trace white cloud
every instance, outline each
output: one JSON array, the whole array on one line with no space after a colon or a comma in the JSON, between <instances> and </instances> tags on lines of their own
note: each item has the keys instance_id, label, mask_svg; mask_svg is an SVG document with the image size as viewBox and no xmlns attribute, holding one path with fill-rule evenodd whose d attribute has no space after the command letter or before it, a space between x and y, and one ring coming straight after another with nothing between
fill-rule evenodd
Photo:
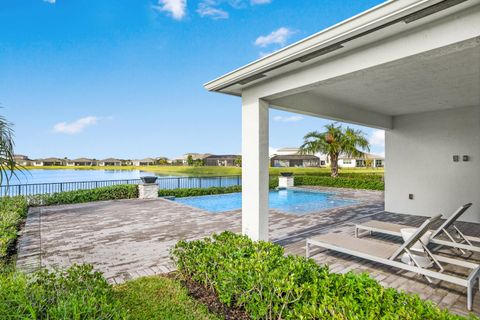
<instances>
[{"instance_id":1,"label":"white cloud","mask_svg":"<svg viewBox=\"0 0 480 320\"><path fill-rule=\"evenodd\" d=\"M88 117L81 118L75 121L69 123L65 122L61 122L54 125L53 130L53 131L57 133L72 134L76 134L82 132L86 127L97 124L99 118L94 116L86 116Z\"/></svg>"},{"instance_id":2,"label":"white cloud","mask_svg":"<svg viewBox=\"0 0 480 320\"><path fill-rule=\"evenodd\" d=\"M55 4L56 2L56 0L43 0L43 1L48 3L51 4Z\"/></svg>"},{"instance_id":3,"label":"white cloud","mask_svg":"<svg viewBox=\"0 0 480 320\"><path fill-rule=\"evenodd\" d=\"M183 19L185 17L186 13L187 0L158 0L158 5L153 7L155 8L155 9L169 13L174 19L179 20Z\"/></svg>"},{"instance_id":4,"label":"white cloud","mask_svg":"<svg viewBox=\"0 0 480 320\"><path fill-rule=\"evenodd\" d=\"M302 116L295 115L291 116L282 116L278 115L273 118L274 121L281 122L295 122L300 121L304 119Z\"/></svg>"},{"instance_id":5,"label":"white cloud","mask_svg":"<svg viewBox=\"0 0 480 320\"><path fill-rule=\"evenodd\" d=\"M270 45L275 44L282 46L284 46L289 38L294 34L294 32L288 28L284 27L282 27L264 36L259 36L255 41L255 45L261 47L266 47Z\"/></svg>"},{"instance_id":6,"label":"white cloud","mask_svg":"<svg viewBox=\"0 0 480 320\"><path fill-rule=\"evenodd\" d=\"M230 14L226 11L217 7L215 7L219 4L214 0L205 0L201 2L200 2L198 6L197 13L202 17L209 17L216 20L217 19L228 19L229 15Z\"/></svg>"},{"instance_id":7,"label":"white cloud","mask_svg":"<svg viewBox=\"0 0 480 320\"><path fill-rule=\"evenodd\" d=\"M250 0L250 3L253 5L267 4L271 3L272 0Z\"/></svg>"},{"instance_id":8,"label":"white cloud","mask_svg":"<svg viewBox=\"0 0 480 320\"><path fill-rule=\"evenodd\" d=\"M385 146L385 131L383 130L378 130L378 129L373 131L369 138L369 141L372 146L383 147Z\"/></svg>"}]
</instances>

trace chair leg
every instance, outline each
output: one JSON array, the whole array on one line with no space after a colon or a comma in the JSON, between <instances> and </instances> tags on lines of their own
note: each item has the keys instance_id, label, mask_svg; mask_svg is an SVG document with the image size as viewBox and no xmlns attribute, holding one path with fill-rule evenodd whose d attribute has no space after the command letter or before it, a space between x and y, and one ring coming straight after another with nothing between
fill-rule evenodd
<instances>
[{"instance_id":1,"label":"chair leg","mask_svg":"<svg viewBox=\"0 0 480 320\"><path fill-rule=\"evenodd\" d=\"M472 309L472 287L470 283L467 287L467 308L470 312Z\"/></svg>"}]
</instances>

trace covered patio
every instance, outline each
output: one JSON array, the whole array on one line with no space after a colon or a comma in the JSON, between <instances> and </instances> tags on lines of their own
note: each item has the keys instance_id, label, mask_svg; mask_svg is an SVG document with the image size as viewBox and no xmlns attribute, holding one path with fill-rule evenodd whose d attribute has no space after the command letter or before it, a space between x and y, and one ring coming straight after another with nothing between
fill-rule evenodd
<instances>
[{"instance_id":1,"label":"covered patio","mask_svg":"<svg viewBox=\"0 0 480 320\"><path fill-rule=\"evenodd\" d=\"M254 239L268 240L268 171L269 109L272 108L377 128L386 130L386 143L385 208L387 212L428 216L451 212L464 203L473 202L472 208L462 217L465 221L480 222L480 207L478 203L480 184L480 77L480 0L402 0L389 1L205 84L207 90L239 96L242 101L243 206L242 215L242 232Z\"/></svg>"},{"instance_id":2,"label":"covered patio","mask_svg":"<svg viewBox=\"0 0 480 320\"><path fill-rule=\"evenodd\" d=\"M385 211L378 219L389 222L398 222L399 217L411 217L412 221L402 221L408 225L443 213L444 219L461 205L472 202L473 206L459 219L466 222L480 223L480 161L480 0L402 0L389 1L242 67L205 84L207 90L242 97L242 153L243 159L242 232L255 240L273 240L269 231L268 188L269 108L386 130ZM325 251L313 256L320 263L328 263L334 272L365 271L385 285L416 292L442 306L450 305L457 312L465 312L463 288L444 284L429 285L414 274L330 251ZM357 219L351 218L325 232L341 233L352 238ZM292 252L303 255L304 243L283 244ZM471 224L464 224L464 232L473 233L477 231ZM473 254L467 261L478 263ZM438 286L443 287L440 295L437 290Z\"/></svg>"}]
</instances>

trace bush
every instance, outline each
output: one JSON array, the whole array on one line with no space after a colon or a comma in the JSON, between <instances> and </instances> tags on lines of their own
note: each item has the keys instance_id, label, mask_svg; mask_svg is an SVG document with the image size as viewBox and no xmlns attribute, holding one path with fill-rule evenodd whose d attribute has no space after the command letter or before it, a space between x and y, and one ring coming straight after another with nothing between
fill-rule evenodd
<instances>
[{"instance_id":1,"label":"bush","mask_svg":"<svg viewBox=\"0 0 480 320\"><path fill-rule=\"evenodd\" d=\"M171 189L160 189L158 192L159 196L163 197L166 196L183 197L200 196L207 195L222 194L240 192L242 191L241 186L230 186L228 187L221 187L199 188L193 188Z\"/></svg>"},{"instance_id":2,"label":"bush","mask_svg":"<svg viewBox=\"0 0 480 320\"><path fill-rule=\"evenodd\" d=\"M4 197L0 199L0 268L2 263L7 257L18 236L18 231L21 221L26 217L28 208L27 203L23 197Z\"/></svg>"},{"instance_id":3,"label":"bush","mask_svg":"<svg viewBox=\"0 0 480 320\"><path fill-rule=\"evenodd\" d=\"M358 176L350 178L338 177L335 178L327 176L296 176L294 181L296 186L304 185L321 186L343 188L363 189L376 190L384 190L384 184L380 175L380 179L376 175L368 177Z\"/></svg>"},{"instance_id":4,"label":"bush","mask_svg":"<svg viewBox=\"0 0 480 320\"><path fill-rule=\"evenodd\" d=\"M350 273L342 274L330 273L327 266L319 266L311 259L295 256L284 256L283 247L267 242L252 242L248 237L236 235L230 232L224 232L211 238L189 242L180 240L172 250L171 254L181 275L215 290L221 302L227 305L243 308L254 319L421 319L460 319L462 318L439 309L431 302L421 300L418 296L399 292L391 288L383 288L378 282L367 275Z\"/></svg>"},{"instance_id":5,"label":"bush","mask_svg":"<svg viewBox=\"0 0 480 320\"><path fill-rule=\"evenodd\" d=\"M112 288L99 272L93 272L93 267L89 265L75 265L65 271L50 272L44 269L30 276L20 273L0 273L0 319L124 319L128 316L114 296Z\"/></svg>"},{"instance_id":6,"label":"bush","mask_svg":"<svg viewBox=\"0 0 480 320\"><path fill-rule=\"evenodd\" d=\"M50 205L69 204L82 203L96 201L112 200L123 199L138 198L138 185L116 185L114 186L103 187L87 190L80 190L57 193L46 195L38 195L29 197L28 200L29 204L33 206L40 205Z\"/></svg>"}]
</instances>

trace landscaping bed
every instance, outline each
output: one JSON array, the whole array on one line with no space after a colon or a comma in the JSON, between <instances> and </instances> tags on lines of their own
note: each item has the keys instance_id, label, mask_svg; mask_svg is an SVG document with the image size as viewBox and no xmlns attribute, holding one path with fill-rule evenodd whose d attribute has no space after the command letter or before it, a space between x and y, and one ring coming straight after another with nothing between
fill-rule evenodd
<instances>
[{"instance_id":1,"label":"landscaping bed","mask_svg":"<svg viewBox=\"0 0 480 320\"><path fill-rule=\"evenodd\" d=\"M331 273L327 266L319 266L311 259L295 256L285 256L283 247L267 242L253 242L247 237L227 232L208 238L191 242L180 241L171 252L180 275L215 291L220 302L231 308L244 310L252 319L409 319L463 319L463 317L452 314L435 306L432 302L421 300L418 296L383 287L375 280L364 274L347 273L343 274Z\"/></svg>"}]
</instances>

